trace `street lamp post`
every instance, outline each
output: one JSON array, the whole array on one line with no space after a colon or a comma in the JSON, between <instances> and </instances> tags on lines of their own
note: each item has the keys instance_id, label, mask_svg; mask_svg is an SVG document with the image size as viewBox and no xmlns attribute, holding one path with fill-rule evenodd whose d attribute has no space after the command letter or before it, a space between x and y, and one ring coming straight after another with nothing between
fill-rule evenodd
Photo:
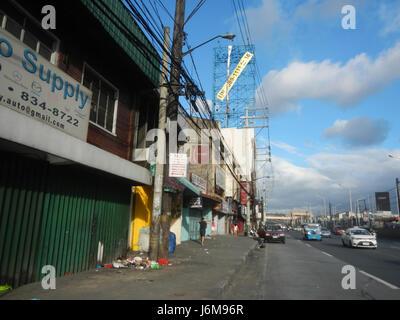
<instances>
[{"instance_id":1,"label":"street lamp post","mask_svg":"<svg viewBox=\"0 0 400 320\"><path fill-rule=\"evenodd\" d=\"M398 215L400 218L400 199L399 184L399 180L397 177L395 181L396 183L396 197L397 203ZM400 160L400 158L398 157L393 156L392 154L388 154L388 157L398 160Z\"/></svg>"},{"instance_id":2,"label":"street lamp post","mask_svg":"<svg viewBox=\"0 0 400 320\"><path fill-rule=\"evenodd\" d=\"M349 193L349 204L350 214L352 211L352 198L351 189L342 185L343 184L340 184L338 185L347 189L348 189Z\"/></svg>"},{"instance_id":3,"label":"street lamp post","mask_svg":"<svg viewBox=\"0 0 400 320\"><path fill-rule=\"evenodd\" d=\"M324 210L324 221L325 221L327 216L326 207L326 199L323 197L319 195L316 196L320 198L323 200Z\"/></svg>"},{"instance_id":4,"label":"street lamp post","mask_svg":"<svg viewBox=\"0 0 400 320\"><path fill-rule=\"evenodd\" d=\"M182 53L182 57L187 56L185 55L189 54L196 49L218 38L229 39L227 40L232 40L234 39L236 35L231 33L226 33L228 34L219 35L212 38L200 44L184 53Z\"/></svg>"}]
</instances>

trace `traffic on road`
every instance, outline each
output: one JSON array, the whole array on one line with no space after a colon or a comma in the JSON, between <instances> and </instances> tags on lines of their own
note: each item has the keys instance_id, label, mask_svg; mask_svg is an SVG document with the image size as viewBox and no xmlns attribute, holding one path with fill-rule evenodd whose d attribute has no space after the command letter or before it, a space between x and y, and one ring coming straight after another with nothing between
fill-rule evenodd
<instances>
[{"instance_id":1,"label":"traffic on road","mask_svg":"<svg viewBox=\"0 0 400 320\"><path fill-rule=\"evenodd\" d=\"M254 252L238 274L235 284L221 296L221 299L240 299L243 291L243 299L303 299L338 299L342 300L387 299L400 299L400 280L398 276L400 269L400 241L381 239L365 228L355 227L345 229L343 233L337 235L328 228L312 225L315 234L320 233L321 239L306 238L307 232L313 233L306 225L287 228L277 225L272 226L285 231L285 246L276 241L268 243ZM273 229L267 225L265 229Z\"/></svg>"}]
</instances>

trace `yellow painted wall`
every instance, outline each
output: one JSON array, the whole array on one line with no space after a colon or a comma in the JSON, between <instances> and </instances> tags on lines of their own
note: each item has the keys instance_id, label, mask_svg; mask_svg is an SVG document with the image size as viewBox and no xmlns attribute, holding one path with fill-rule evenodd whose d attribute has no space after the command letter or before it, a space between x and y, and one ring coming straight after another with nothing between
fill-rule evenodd
<instances>
[{"instance_id":1,"label":"yellow painted wall","mask_svg":"<svg viewBox=\"0 0 400 320\"><path fill-rule=\"evenodd\" d=\"M130 244L130 248L135 251L139 250L138 244L139 238L140 229L151 225L152 210L153 200L153 188L150 186L135 186L134 205L132 215L131 227L132 233Z\"/></svg>"}]
</instances>

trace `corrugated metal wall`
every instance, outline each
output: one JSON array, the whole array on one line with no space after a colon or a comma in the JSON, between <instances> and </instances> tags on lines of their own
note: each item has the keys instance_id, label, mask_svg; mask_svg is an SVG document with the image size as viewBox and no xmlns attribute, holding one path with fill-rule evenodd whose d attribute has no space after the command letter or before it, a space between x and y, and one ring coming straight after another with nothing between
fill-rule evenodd
<instances>
[{"instance_id":1,"label":"corrugated metal wall","mask_svg":"<svg viewBox=\"0 0 400 320\"><path fill-rule=\"evenodd\" d=\"M58 277L68 272L78 272L94 267L98 264L98 247L100 242L103 246L103 263L109 262L126 252L130 218L130 184L74 166L54 166L42 161L6 153L0 153L0 284L8 284L16 287L29 282L38 281L42 278L41 270L44 265L55 266Z\"/></svg>"}]
</instances>

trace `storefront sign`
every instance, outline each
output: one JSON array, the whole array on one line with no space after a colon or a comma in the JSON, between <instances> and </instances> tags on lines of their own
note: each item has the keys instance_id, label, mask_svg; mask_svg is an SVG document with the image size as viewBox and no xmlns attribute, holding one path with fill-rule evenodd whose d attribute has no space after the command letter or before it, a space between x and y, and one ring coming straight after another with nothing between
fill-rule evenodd
<instances>
[{"instance_id":1,"label":"storefront sign","mask_svg":"<svg viewBox=\"0 0 400 320\"><path fill-rule=\"evenodd\" d=\"M189 204L189 208L200 208L200 210L203 206L202 205L202 197L197 197L192 199L191 199Z\"/></svg>"},{"instance_id":2,"label":"storefront sign","mask_svg":"<svg viewBox=\"0 0 400 320\"><path fill-rule=\"evenodd\" d=\"M31 118L58 129L81 140L86 141L88 128L92 92L61 70L49 62L22 42L0 28L0 105L4 106Z\"/></svg>"},{"instance_id":3,"label":"storefront sign","mask_svg":"<svg viewBox=\"0 0 400 320\"><path fill-rule=\"evenodd\" d=\"M242 188L240 188L240 204L245 205L247 204L247 196L248 198L247 194L246 189L247 191L247 183L241 183Z\"/></svg>"},{"instance_id":4,"label":"storefront sign","mask_svg":"<svg viewBox=\"0 0 400 320\"><path fill-rule=\"evenodd\" d=\"M223 200L221 204L221 212L222 212L226 214L230 213L229 206L228 202L224 200Z\"/></svg>"},{"instance_id":5,"label":"storefront sign","mask_svg":"<svg viewBox=\"0 0 400 320\"><path fill-rule=\"evenodd\" d=\"M193 173L191 175L191 180L192 184L196 186L202 193L207 194L207 181L204 179Z\"/></svg>"},{"instance_id":6,"label":"storefront sign","mask_svg":"<svg viewBox=\"0 0 400 320\"><path fill-rule=\"evenodd\" d=\"M185 178L186 177L187 169L187 158L186 154L174 153L170 153L169 156L169 177L181 177Z\"/></svg>"}]
</instances>

